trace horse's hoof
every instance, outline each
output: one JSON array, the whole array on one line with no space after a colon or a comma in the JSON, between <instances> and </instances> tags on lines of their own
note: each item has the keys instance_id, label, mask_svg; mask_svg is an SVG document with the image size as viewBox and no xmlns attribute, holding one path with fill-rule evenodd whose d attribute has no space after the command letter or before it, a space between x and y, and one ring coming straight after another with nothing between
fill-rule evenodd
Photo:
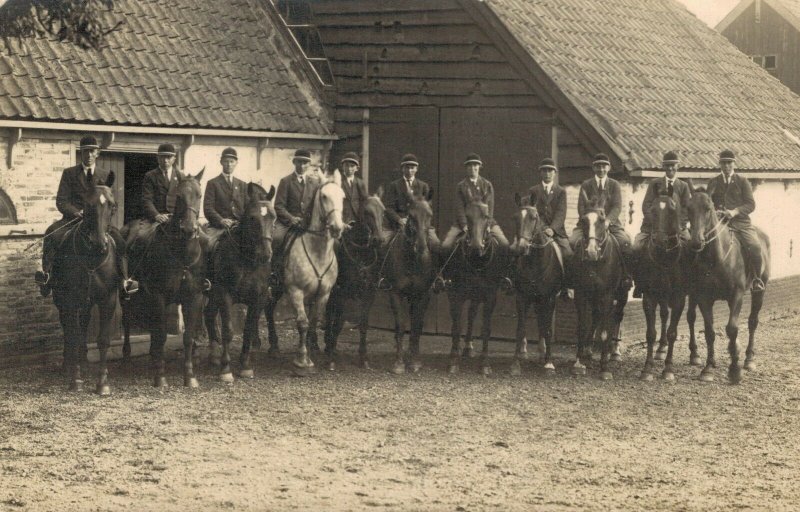
<instances>
[{"instance_id":1,"label":"horse's hoof","mask_svg":"<svg viewBox=\"0 0 800 512\"><path fill-rule=\"evenodd\" d=\"M96 393L100 396L110 396L111 394L110 386L107 384L102 384L98 383L96 387Z\"/></svg>"},{"instance_id":2,"label":"horse's hoof","mask_svg":"<svg viewBox=\"0 0 800 512\"><path fill-rule=\"evenodd\" d=\"M370 363L367 359L362 359L360 362L360 367L365 370L370 370L372 369Z\"/></svg>"},{"instance_id":3,"label":"horse's hoof","mask_svg":"<svg viewBox=\"0 0 800 512\"><path fill-rule=\"evenodd\" d=\"M547 374L550 374L555 372L555 367L553 363L551 362L546 362L543 368Z\"/></svg>"},{"instance_id":4,"label":"horse's hoof","mask_svg":"<svg viewBox=\"0 0 800 512\"><path fill-rule=\"evenodd\" d=\"M459 366L455 364L450 364L448 367L448 373L452 375L458 374L459 372Z\"/></svg>"},{"instance_id":5,"label":"horse's hoof","mask_svg":"<svg viewBox=\"0 0 800 512\"><path fill-rule=\"evenodd\" d=\"M585 366L582 364L578 364L580 365L574 365L571 369L571 371L572 375L579 376L586 375L587 371Z\"/></svg>"},{"instance_id":6,"label":"horse's hoof","mask_svg":"<svg viewBox=\"0 0 800 512\"><path fill-rule=\"evenodd\" d=\"M199 388L199 383L196 377L185 377L184 380L184 386L191 389L195 389Z\"/></svg>"},{"instance_id":7,"label":"horse's hoof","mask_svg":"<svg viewBox=\"0 0 800 512\"><path fill-rule=\"evenodd\" d=\"M656 361L664 361L666 356L666 352L662 351L658 351L654 354L653 359Z\"/></svg>"},{"instance_id":8,"label":"horse's hoof","mask_svg":"<svg viewBox=\"0 0 800 512\"><path fill-rule=\"evenodd\" d=\"M299 366L295 365L292 370L294 375L298 377L306 377L314 375L317 373L317 368L314 366Z\"/></svg>"},{"instance_id":9,"label":"horse's hoof","mask_svg":"<svg viewBox=\"0 0 800 512\"><path fill-rule=\"evenodd\" d=\"M274 345L270 345L270 346L267 351L267 355L270 357L278 357L280 354L280 350L278 346Z\"/></svg>"},{"instance_id":10,"label":"horse's hoof","mask_svg":"<svg viewBox=\"0 0 800 512\"><path fill-rule=\"evenodd\" d=\"M391 372L396 375L400 375L405 374L406 370L405 365L404 363L397 361L393 366Z\"/></svg>"},{"instance_id":11,"label":"horse's hoof","mask_svg":"<svg viewBox=\"0 0 800 512\"><path fill-rule=\"evenodd\" d=\"M518 357L522 360L527 360L529 359L529 355L527 351L523 351L525 352L521 352Z\"/></svg>"},{"instance_id":12,"label":"horse's hoof","mask_svg":"<svg viewBox=\"0 0 800 512\"><path fill-rule=\"evenodd\" d=\"M514 361L511 366L510 371L510 375L515 376L521 376L521 366L518 361Z\"/></svg>"},{"instance_id":13,"label":"horse's hoof","mask_svg":"<svg viewBox=\"0 0 800 512\"><path fill-rule=\"evenodd\" d=\"M742 379L741 369L737 367L729 369L728 376L730 384L740 384Z\"/></svg>"},{"instance_id":14,"label":"horse's hoof","mask_svg":"<svg viewBox=\"0 0 800 512\"><path fill-rule=\"evenodd\" d=\"M228 372L229 373L223 373L219 375L219 380L224 383L228 384L232 384L234 381L234 377L232 373Z\"/></svg>"},{"instance_id":15,"label":"horse's hoof","mask_svg":"<svg viewBox=\"0 0 800 512\"><path fill-rule=\"evenodd\" d=\"M462 355L463 359L470 359L474 357L474 352L472 348L464 348Z\"/></svg>"},{"instance_id":16,"label":"horse's hoof","mask_svg":"<svg viewBox=\"0 0 800 512\"><path fill-rule=\"evenodd\" d=\"M640 376L640 380L643 381L648 382L653 381L653 376L649 371L643 370Z\"/></svg>"},{"instance_id":17,"label":"horse's hoof","mask_svg":"<svg viewBox=\"0 0 800 512\"><path fill-rule=\"evenodd\" d=\"M489 366L483 366L481 369L482 375L484 376L488 376L492 374L492 368Z\"/></svg>"},{"instance_id":18,"label":"horse's hoof","mask_svg":"<svg viewBox=\"0 0 800 512\"><path fill-rule=\"evenodd\" d=\"M752 360L746 360L743 366L743 369L749 371L753 371L756 369L756 365L754 361Z\"/></svg>"},{"instance_id":19,"label":"horse's hoof","mask_svg":"<svg viewBox=\"0 0 800 512\"><path fill-rule=\"evenodd\" d=\"M621 361L621 354L617 353L612 353L610 356L610 361L614 362L618 362Z\"/></svg>"},{"instance_id":20,"label":"horse's hoof","mask_svg":"<svg viewBox=\"0 0 800 512\"><path fill-rule=\"evenodd\" d=\"M701 372L699 379L701 382L705 382L709 383L714 381L714 377L712 374L705 372Z\"/></svg>"},{"instance_id":21,"label":"horse's hoof","mask_svg":"<svg viewBox=\"0 0 800 512\"><path fill-rule=\"evenodd\" d=\"M669 382L673 382L677 379L676 378L673 372L665 370L664 369L661 376L664 381Z\"/></svg>"},{"instance_id":22,"label":"horse's hoof","mask_svg":"<svg viewBox=\"0 0 800 512\"><path fill-rule=\"evenodd\" d=\"M239 376L240 378L249 379L254 379L254 370L251 368L247 369L241 369L239 372Z\"/></svg>"},{"instance_id":23,"label":"horse's hoof","mask_svg":"<svg viewBox=\"0 0 800 512\"><path fill-rule=\"evenodd\" d=\"M69 389L70 391L75 392L79 392L83 391L83 384L84 384L82 380L72 380L70 384Z\"/></svg>"},{"instance_id":24,"label":"horse's hoof","mask_svg":"<svg viewBox=\"0 0 800 512\"><path fill-rule=\"evenodd\" d=\"M158 376L154 378L154 380L153 384L155 388L157 388L161 390L166 390L169 386L166 377L162 376Z\"/></svg>"},{"instance_id":25,"label":"horse's hoof","mask_svg":"<svg viewBox=\"0 0 800 512\"><path fill-rule=\"evenodd\" d=\"M214 367L218 367L221 366L221 357L210 357L209 360L209 364Z\"/></svg>"},{"instance_id":26,"label":"horse's hoof","mask_svg":"<svg viewBox=\"0 0 800 512\"><path fill-rule=\"evenodd\" d=\"M603 381L608 381L613 380L613 374L609 371L603 371L602 373L601 371L599 378Z\"/></svg>"},{"instance_id":27,"label":"horse's hoof","mask_svg":"<svg viewBox=\"0 0 800 512\"><path fill-rule=\"evenodd\" d=\"M690 366L701 366L702 364L701 358L698 356L691 356L690 359Z\"/></svg>"},{"instance_id":28,"label":"horse's hoof","mask_svg":"<svg viewBox=\"0 0 800 512\"><path fill-rule=\"evenodd\" d=\"M409 372L414 374L418 373L421 369L423 365L419 362L417 361L413 361L409 364L408 368Z\"/></svg>"},{"instance_id":29,"label":"horse's hoof","mask_svg":"<svg viewBox=\"0 0 800 512\"><path fill-rule=\"evenodd\" d=\"M336 371L336 363L333 361L331 361L327 363L327 369L332 372Z\"/></svg>"}]
</instances>

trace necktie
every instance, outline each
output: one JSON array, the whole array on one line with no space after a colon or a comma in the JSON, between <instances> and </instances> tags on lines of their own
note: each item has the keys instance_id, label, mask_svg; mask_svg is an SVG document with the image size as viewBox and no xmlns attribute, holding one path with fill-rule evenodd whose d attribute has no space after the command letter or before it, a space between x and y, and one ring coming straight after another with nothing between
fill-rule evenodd
<instances>
[{"instance_id":1,"label":"necktie","mask_svg":"<svg viewBox=\"0 0 800 512\"><path fill-rule=\"evenodd\" d=\"M226 175L226 180L227 182L229 187L232 188L232 177L228 175L227 177Z\"/></svg>"},{"instance_id":2,"label":"necktie","mask_svg":"<svg viewBox=\"0 0 800 512\"><path fill-rule=\"evenodd\" d=\"M409 192L413 192L412 185L412 181L409 179L406 180L407 184L407 187Z\"/></svg>"},{"instance_id":3,"label":"necktie","mask_svg":"<svg viewBox=\"0 0 800 512\"><path fill-rule=\"evenodd\" d=\"M549 195L550 191L550 187L548 186L546 186L544 187L545 195Z\"/></svg>"},{"instance_id":4,"label":"necktie","mask_svg":"<svg viewBox=\"0 0 800 512\"><path fill-rule=\"evenodd\" d=\"M93 173L91 168L88 168L86 174L87 185L92 183Z\"/></svg>"},{"instance_id":5,"label":"necktie","mask_svg":"<svg viewBox=\"0 0 800 512\"><path fill-rule=\"evenodd\" d=\"M298 179L299 179L299 183L302 187L304 184L304 178L303 176L299 176Z\"/></svg>"},{"instance_id":6,"label":"necktie","mask_svg":"<svg viewBox=\"0 0 800 512\"><path fill-rule=\"evenodd\" d=\"M351 188L352 188L352 179L349 178L347 181L348 187Z\"/></svg>"},{"instance_id":7,"label":"necktie","mask_svg":"<svg viewBox=\"0 0 800 512\"><path fill-rule=\"evenodd\" d=\"M598 188L600 192L603 192L604 190L604 180L600 180L599 183Z\"/></svg>"},{"instance_id":8,"label":"necktie","mask_svg":"<svg viewBox=\"0 0 800 512\"><path fill-rule=\"evenodd\" d=\"M667 180L667 192L668 196L672 196L673 194L674 189L673 182L672 180Z\"/></svg>"}]
</instances>

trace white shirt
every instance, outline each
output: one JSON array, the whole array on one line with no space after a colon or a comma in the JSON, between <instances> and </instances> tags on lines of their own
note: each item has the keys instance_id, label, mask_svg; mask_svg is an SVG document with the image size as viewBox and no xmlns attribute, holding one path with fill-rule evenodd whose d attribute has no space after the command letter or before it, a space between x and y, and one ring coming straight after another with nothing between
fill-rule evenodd
<instances>
[{"instance_id":1,"label":"white shirt","mask_svg":"<svg viewBox=\"0 0 800 512\"><path fill-rule=\"evenodd\" d=\"M726 185L729 185L731 182L735 172L733 170L728 178L724 173L721 173L721 174Z\"/></svg>"},{"instance_id":2,"label":"white shirt","mask_svg":"<svg viewBox=\"0 0 800 512\"><path fill-rule=\"evenodd\" d=\"M298 181L298 183L303 184L305 178L304 175L299 174L295 173L296 177Z\"/></svg>"},{"instance_id":3,"label":"white shirt","mask_svg":"<svg viewBox=\"0 0 800 512\"><path fill-rule=\"evenodd\" d=\"M601 179L596 177L596 181L598 188L598 189L602 189L605 190L605 178Z\"/></svg>"},{"instance_id":4,"label":"white shirt","mask_svg":"<svg viewBox=\"0 0 800 512\"><path fill-rule=\"evenodd\" d=\"M353 183L353 179L352 177L348 177L347 179L347 183L349 187L352 187Z\"/></svg>"},{"instance_id":5,"label":"white shirt","mask_svg":"<svg viewBox=\"0 0 800 512\"><path fill-rule=\"evenodd\" d=\"M85 177L88 179L88 174L91 173L94 175L94 167L89 167L83 166L83 169Z\"/></svg>"},{"instance_id":6,"label":"white shirt","mask_svg":"<svg viewBox=\"0 0 800 512\"><path fill-rule=\"evenodd\" d=\"M549 195L552 185L553 184L548 184L543 182L542 185L543 185L543 189L546 195Z\"/></svg>"},{"instance_id":7,"label":"white shirt","mask_svg":"<svg viewBox=\"0 0 800 512\"><path fill-rule=\"evenodd\" d=\"M406 183L409 191L413 190L413 186L414 178L405 178Z\"/></svg>"}]
</instances>

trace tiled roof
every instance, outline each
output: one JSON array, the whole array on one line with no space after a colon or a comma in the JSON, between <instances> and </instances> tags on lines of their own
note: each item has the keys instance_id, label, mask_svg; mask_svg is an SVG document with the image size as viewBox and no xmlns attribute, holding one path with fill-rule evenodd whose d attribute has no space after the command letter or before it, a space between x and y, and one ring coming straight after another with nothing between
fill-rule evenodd
<instances>
[{"instance_id":1,"label":"tiled roof","mask_svg":"<svg viewBox=\"0 0 800 512\"><path fill-rule=\"evenodd\" d=\"M308 78L291 66L286 42L271 23L260 0L116 0L114 13L108 13L109 27L121 19L125 24L108 36L106 45L101 51L83 50L74 45L40 38L27 41L27 46L0 56L0 117L14 119L105 123L131 125L257 130L325 135L331 133L330 124L320 119L321 102L311 86L298 87Z\"/></svg>"},{"instance_id":2,"label":"tiled roof","mask_svg":"<svg viewBox=\"0 0 800 512\"><path fill-rule=\"evenodd\" d=\"M487 6L590 124L612 144L618 147L630 170L658 168L665 150L679 150L684 168L715 168L720 149L729 148L737 152L737 168L757 170L800 170L800 98L674 0L486 0Z\"/></svg>"}]
</instances>

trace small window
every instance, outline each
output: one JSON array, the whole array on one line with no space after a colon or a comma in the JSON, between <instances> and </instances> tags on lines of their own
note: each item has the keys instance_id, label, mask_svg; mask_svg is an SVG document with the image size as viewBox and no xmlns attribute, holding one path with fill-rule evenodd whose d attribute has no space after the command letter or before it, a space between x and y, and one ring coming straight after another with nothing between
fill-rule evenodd
<instances>
[{"instance_id":1,"label":"small window","mask_svg":"<svg viewBox=\"0 0 800 512\"><path fill-rule=\"evenodd\" d=\"M15 208L12 201L4 191L0 188L0 224L17 224L18 222Z\"/></svg>"},{"instance_id":2,"label":"small window","mask_svg":"<svg viewBox=\"0 0 800 512\"><path fill-rule=\"evenodd\" d=\"M766 55L768 56L764 56L764 60L763 67L766 69L774 69L777 67L776 64L776 60L777 60L775 55Z\"/></svg>"},{"instance_id":3,"label":"small window","mask_svg":"<svg viewBox=\"0 0 800 512\"><path fill-rule=\"evenodd\" d=\"M761 56L752 56L752 58L753 62L760 66L763 66L763 57Z\"/></svg>"}]
</instances>

